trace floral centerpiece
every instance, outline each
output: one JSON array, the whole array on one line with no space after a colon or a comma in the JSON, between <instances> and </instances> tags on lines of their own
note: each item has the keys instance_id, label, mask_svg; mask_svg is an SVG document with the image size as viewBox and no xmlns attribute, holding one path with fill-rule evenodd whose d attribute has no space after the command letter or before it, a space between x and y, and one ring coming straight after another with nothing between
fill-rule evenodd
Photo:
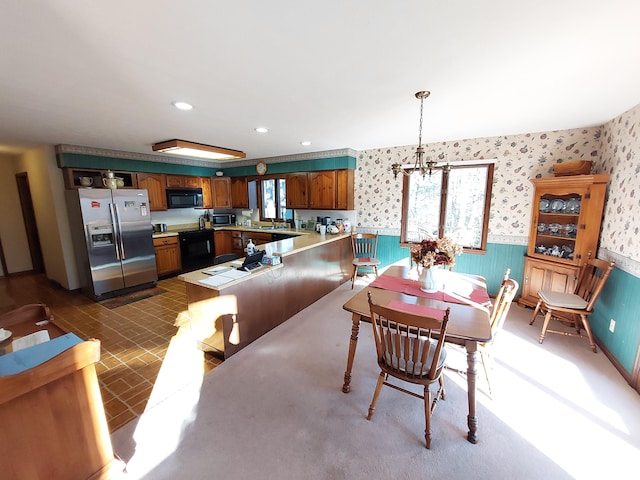
<instances>
[{"instance_id":1,"label":"floral centerpiece","mask_svg":"<svg viewBox=\"0 0 640 480\"><path fill-rule=\"evenodd\" d=\"M453 266L455 263L455 256L460 255L463 251L462 247L454 242L449 237L441 237L443 238L421 240L421 243L411 248L411 258L416 264L428 268L437 265Z\"/></svg>"},{"instance_id":2,"label":"floral centerpiece","mask_svg":"<svg viewBox=\"0 0 640 480\"><path fill-rule=\"evenodd\" d=\"M463 250L461 246L457 244L447 237L421 240L421 243L411 248L411 258L418 266L422 267L419 279L420 289L428 293L433 293L439 290L436 279L434 278L431 267L438 265L453 266L455 263L455 256L461 254Z\"/></svg>"}]
</instances>

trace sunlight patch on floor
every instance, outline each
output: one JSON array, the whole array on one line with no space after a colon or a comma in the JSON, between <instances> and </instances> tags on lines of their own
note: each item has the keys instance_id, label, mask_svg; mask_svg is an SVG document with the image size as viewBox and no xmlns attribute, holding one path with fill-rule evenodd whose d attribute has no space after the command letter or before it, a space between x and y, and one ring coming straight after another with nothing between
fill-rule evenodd
<instances>
[{"instance_id":1,"label":"sunlight patch on floor","mask_svg":"<svg viewBox=\"0 0 640 480\"><path fill-rule=\"evenodd\" d=\"M145 415L141 416L134 434L136 445L135 453L127 464L127 473L138 475L146 475L173 454L183 437L183 433L196 419L201 387L204 374L204 352L197 349L195 340L188 329L183 328L172 339L146 408ZM160 419L154 415L154 406L170 400L174 408L162 410L171 412L170 416L165 415Z\"/></svg>"},{"instance_id":2,"label":"sunlight patch on floor","mask_svg":"<svg viewBox=\"0 0 640 480\"><path fill-rule=\"evenodd\" d=\"M629 458L638 458L640 451L629 443L629 432L622 418L606 404L606 392L595 392L581 374L579 366L514 335L503 330L499 350L494 352L493 367L490 371L493 393L490 397L482 366L478 365L477 402L519 434L536 449L542 452L575 478L625 478ZM593 462L582 461L592 456L611 460L602 463L602 471L593 471ZM447 376L466 391L466 378L450 371ZM575 437L588 437L593 439L592 443L575 442ZM466 370L466 355L462 352L454 354L461 357ZM480 417L480 437L484 434ZM575 403L576 391L581 402ZM460 358L455 366L460 369Z\"/></svg>"}]
</instances>

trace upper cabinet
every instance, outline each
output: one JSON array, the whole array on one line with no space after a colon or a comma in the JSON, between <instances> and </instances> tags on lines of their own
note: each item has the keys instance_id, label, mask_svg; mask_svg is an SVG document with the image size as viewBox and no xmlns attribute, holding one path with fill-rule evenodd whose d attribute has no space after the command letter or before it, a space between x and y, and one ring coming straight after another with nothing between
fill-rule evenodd
<instances>
[{"instance_id":1,"label":"upper cabinet","mask_svg":"<svg viewBox=\"0 0 640 480\"><path fill-rule=\"evenodd\" d=\"M230 181L231 187L232 208L249 208L248 180L247 177L232 177Z\"/></svg>"},{"instance_id":2,"label":"upper cabinet","mask_svg":"<svg viewBox=\"0 0 640 480\"><path fill-rule=\"evenodd\" d=\"M212 177L211 180L212 195L213 201L213 208L231 208L232 204L231 195L231 181L229 177Z\"/></svg>"},{"instance_id":3,"label":"upper cabinet","mask_svg":"<svg viewBox=\"0 0 640 480\"><path fill-rule=\"evenodd\" d=\"M354 170L351 169L336 170L336 209L341 210L354 210Z\"/></svg>"},{"instance_id":4,"label":"upper cabinet","mask_svg":"<svg viewBox=\"0 0 640 480\"><path fill-rule=\"evenodd\" d=\"M542 287L546 288L554 278L570 278L562 283L567 291L572 291L576 279L567 277L567 272L574 272L573 277L577 277L579 269L588 259L596 257L606 190L609 175L582 175L535 179L531 180L535 188L532 206L531 226L525 262L525 274L520 304L534 306L537 302L537 291Z\"/></svg>"},{"instance_id":5,"label":"upper cabinet","mask_svg":"<svg viewBox=\"0 0 640 480\"><path fill-rule=\"evenodd\" d=\"M309 208L316 209L334 209L336 206L336 171L320 171L318 172L311 172L308 174L309 184Z\"/></svg>"},{"instance_id":6,"label":"upper cabinet","mask_svg":"<svg viewBox=\"0 0 640 480\"><path fill-rule=\"evenodd\" d=\"M167 188L201 188L201 177L192 176L186 175L171 175L167 174L166 177L166 184Z\"/></svg>"},{"instance_id":7,"label":"upper cabinet","mask_svg":"<svg viewBox=\"0 0 640 480\"><path fill-rule=\"evenodd\" d=\"M209 209L213 208L213 198L212 194L211 181L210 177L200 177L201 186L203 194L203 209Z\"/></svg>"},{"instance_id":8,"label":"upper cabinet","mask_svg":"<svg viewBox=\"0 0 640 480\"><path fill-rule=\"evenodd\" d=\"M102 180L105 174L109 170L105 169L85 169L66 167L62 169L66 189L71 189L87 187L104 188ZM137 178L135 173L123 171L113 171L118 182L118 188L137 188Z\"/></svg>"},{"instance_id":9,"label":"upper cabinet","mask_svg":"<svg viewBox=\"0 0 640 480\"><path fill-rule=\"evenodd\" d=\"M354 210L354 169L342 169L340 170L331 170L302 173L287 174L286 181L287 208L329 209Z\"/></svg>"},{"instance_id":10,"label":"upper cabinet","mask_svg":"<svg viewBox=\"0 0 640 480\"><path fill-rule=\"evenodd\" d=\"M286 175L286 208L309 208L308 191L309 187L308 182L308 174L306 173L292 173Z\"/></svg>"},{"instance_id":11,"label":"upper cabinet","mask_svg":"<svg viewBox=\"0 0 640 480\"><path fill-rule=\"evenodd\" d=\"M166 187L166 175L162 174L144 173L137 173L137 180L138 188L147 190L148 192L150 210L153 211L167 210L167 203L165 191Z\"/></svg>"}]
</instances>

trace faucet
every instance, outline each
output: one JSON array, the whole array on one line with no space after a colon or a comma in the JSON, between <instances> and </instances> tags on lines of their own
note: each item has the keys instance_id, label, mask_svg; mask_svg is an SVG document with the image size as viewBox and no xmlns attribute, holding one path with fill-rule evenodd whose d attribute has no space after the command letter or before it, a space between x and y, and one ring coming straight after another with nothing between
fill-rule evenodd
<instances>
[{"instance_id":1,"label":"faucet","mask_svg":"<svg viewBox=\"0 0 640 480\"><path fill-rule=\"evenodd\" d=\"M272 228L273 229L275 229L275 218L271 218Z\"/></svg>"}]
</instances>

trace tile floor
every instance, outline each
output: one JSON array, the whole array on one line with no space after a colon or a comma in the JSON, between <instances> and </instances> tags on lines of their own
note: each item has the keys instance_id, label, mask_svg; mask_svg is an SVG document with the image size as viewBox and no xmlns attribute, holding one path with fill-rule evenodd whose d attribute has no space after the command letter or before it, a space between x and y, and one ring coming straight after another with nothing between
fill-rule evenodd
<instances>
[{"instance_id":1,"label":"tile floor","mask_svg":"<svg viewBox=\"0 0 640 480\"><path fill-rule=\"evenodd\" d=\"M95 302L78 292L70 292L53 284L43 275L20 275L10 277L0 277L0 313L28 303L44 303L49 306L56 321L62 328L74 333L83 339L96 338L101 341L101 360L96 366L110 432L114 431L142 413L148 403L160 371L173 339L181 336L176 321L183 319L187 309L184 283L174 278L159 281L157 285L167 292L112 309ZM194 370L206 373L222 362L212 355L196 352L196 361L202 363ZM189 358L194 358L192 351Z\"/></svg>"}]
</instances>

